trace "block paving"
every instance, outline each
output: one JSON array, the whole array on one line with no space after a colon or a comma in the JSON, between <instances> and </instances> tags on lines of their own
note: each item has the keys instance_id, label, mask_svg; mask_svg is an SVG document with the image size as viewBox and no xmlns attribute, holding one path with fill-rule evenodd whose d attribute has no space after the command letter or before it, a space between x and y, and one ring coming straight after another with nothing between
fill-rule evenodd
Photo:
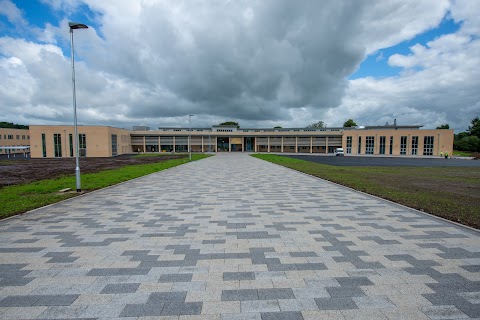
<instances>
[{"instance_id":1,"label":"block paving","mask_svg":"<svg viewBox=\"0 0 480 320\"><path fill-rule=\"evenodd\" d=\"M276 319L480 319L480 233L428 215L242 154L220 154L203 160L190 163L33 211L27 214L0 221L0 319Z\"/></svg>"}]
</instances>

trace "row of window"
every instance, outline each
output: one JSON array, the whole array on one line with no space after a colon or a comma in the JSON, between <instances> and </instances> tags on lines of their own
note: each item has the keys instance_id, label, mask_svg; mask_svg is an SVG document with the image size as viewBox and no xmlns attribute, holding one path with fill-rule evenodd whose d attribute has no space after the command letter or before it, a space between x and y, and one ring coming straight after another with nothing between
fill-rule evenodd
<instances>
[{"instance_id":1,"label":"row of window","mask_svg":"<svg viewBox=\"0 0 480 320\"><path fill-rule=\"evenodd\" d=\"M62 134L54 134L53 137L54 153L54 157L62 157ZM86 156L86 134L79 134L79 156ZM47 158L47 147L46 134L42 133L42 156ZM69 146L69 156L72 157L74 156L73 147L73 134L68 134Z\"/></svg>"},{"instance_id":2,"label":"row of window","mask_svg":"<svg viewBox=\"0 0 480 320\"><path fill-rule=\"evenodd\" d=\"M4 134L3 137L3 139L8 140L12 140L14 139L14 135L12 134ZM29 135L21 135L21 139L23 140L30 139ZM15 139L19 140L20 139L20 135L15 135ZM0 140L2 139L2 135L0 133Z\"/></svg>"},{"instance_id":3,"label":"row of window","mask_svg":"<svg viewBox=\"0 0 480 320\"><path fill-rule=\"evenodd\" d=\"M54 157L62 157L62 134L53 134ZM87 147L86 134L78 134L79 156L86 157L86 149ZM116 134L111 134L111 144L112 156L116 156L118 153L117 148L117 144L118 140ZM42 156L47 158L47 147L46 134L42 133ZM73 140L73 134L69 134L68 136L69 154L70 158L74 156L73 145L74 145Z\"/></svg>"},{"instance_id":4,"label":"row of window","mask_svg":"<svg viewBox=\"0 0 480 320\"><path fill-rule=\"evenodd\" d=\"M434 141L434 136L424 136L424 142L423 155L433 155ZM365 154L374 154L375 142L375 136L366 136L365 139ZM400 155L407 155L408 140L408 136L400 136ZM418 155L418 150L419 136L413 136L411 140L411 155ZM386 154L386 136L380 136L379 154ZM347 136L346 145L346 153L352 153L352 136ZM389 154L393 154L394 137L390 136L389 150ZM362 147L362 138L360 135L358 138L358 146L357 153L361 155Z\"/></svg>"}]
</instances>

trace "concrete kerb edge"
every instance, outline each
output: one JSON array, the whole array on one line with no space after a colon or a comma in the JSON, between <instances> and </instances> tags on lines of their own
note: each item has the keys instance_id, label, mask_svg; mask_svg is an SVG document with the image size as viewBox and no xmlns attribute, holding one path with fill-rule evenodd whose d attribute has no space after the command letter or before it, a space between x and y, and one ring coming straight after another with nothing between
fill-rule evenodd
<instances>
[{"instance_id":1,"label":"concrete kerb edge","mask_svg":"<svg viewBox=\"0 0 480 320\"><path fill-rule=\"evenodd\" d=\"M454 221L449 220L445 218L437 216L433 214L409 207L405 205L397 203L393 201L386 199L361 191L324 179L310 174L295 170L281 165L264 160L260 159L253 157L259 160L268 162L274 165L280 166L280 167L294 171L304 175L318 179L337 186L345 188L354 192L359 193L363 195L369 196L388 203L413 212L418 213L441 220L441 221L456 225L456 226L472 231L477 234L480 234L480 230L469 226L464 225Z\"/></svg>"},{"instance_id":2,"label":"concrete kerb edge","mask_svg":"<svg viewBox=\"0 0 480 320\"><path fill-rule=\"evenodd\" d=\"M0 218L0 223L5 221L27 215L41 209L47 208L56 205L60 204L65 202L72 201L81 197L105 190L111 188L130 182L152 175L169 170L173 169L181 165L177 165L177 166L172 167L159 171L128 180L109 186L88 192L69 198L53 203L40 207L21 213L14 215L1 219ZM191 162L189 162L182 164L184 165L189 163ZM197 161L202 160L204 159L200 159L198 160L194 160Z\"/></svg>"}]
</instances>

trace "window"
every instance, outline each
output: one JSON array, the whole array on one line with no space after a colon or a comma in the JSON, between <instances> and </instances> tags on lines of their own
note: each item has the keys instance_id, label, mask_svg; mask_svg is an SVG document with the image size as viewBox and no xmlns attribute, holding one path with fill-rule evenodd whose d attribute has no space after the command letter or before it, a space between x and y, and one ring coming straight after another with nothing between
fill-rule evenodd
<instances>
[{"instance_id":1,"label":"window","mask_svg":"<svg viewBox=\"0 0 480 320\"><path fill-rule=\"evenodd\" d=\"M62 153L61 138L61 134L54 134L54 156L57 157L62 157Z\"/></svg>"},{"instance_id":2,"label":"window","mask_svg":"<svg viewBox=\"0 0 480 320\"><path fill-rule=\"evenodd\" d=\"M390 142L389 153L390 155L393 154L393 145L394 141L393 136L390 136Z\"/></svg>"},{"instance_id":3,"label":"window","mask_svg":"<svg viewBox=\"0 0 480 320\"><path fill-rule=\"evenodd\" d=\"M70 157L73 157L73 134L69 134L69 145Z\"/></svg>"},{"instance_id":4,"label":"window","mask_svg":"<svg viewBox=\"0 0 480 320\"><path fill-rule=\"evenodd\" d=\"M42 133L42 156L45 157L46 157L46 137L44 133Z\"/></svg>"},{"instance_id":5,"label":"window","mask_svg":"<svg viewBox=\"0 0 480 320\"><path fill-rule=\"evenodd\" d=\"M78 134L79 144L79 156L82 157L86 157L86 134Z\"/></svg>"},{"instance_id":6,"label":"window","mask_svg":"<svg viewBox=\"0 0 480 320\"><path fill-rule=\"evenodd\" d=\"M411 146L412 150L411 148L411 154L413 155L417 155L418 153L418 136L413 136L412 139Z\"/></svg>"},{"instance_id":7,"label":"window","mask_svg":"<svg viewBox=\"0 0 480 320\"><path fill-rule=\"evenodd\" d=\"M424 139L424 146L423 155L433 155L434 137L432 136L425 136Z\"/></svg>"},{"instance_id":8,"label":"window","mask_svg":"<svg viewBox=\"0 0 480 320\"><path fill-rule=\"evenodd\" d=\"M381 154L385 154L386 141L386 137L384 136L380 136L380 148L379 153Z\"/></svg>"},{"instance_id":9,"label":"window","mask_svg":"<svg viewBox=\"0 0 480 320\"><path fill-rule=\"evenodd\" d=\"M352 136L347 136L346 149L346 153L349 154L351 153L352 145Z\"/></svg>"},{"instance_id":10,"label":"window","mask_svg":"<svg viewBox=\"0 0 480 320\"><path fill-rule=\"evenodd\" d=\"M1 141L2 137L0 134L0 139Z\"/></svg>"},{"instance_id":11,"label":"window","mask_svg":"<svg viewBox=\"0 0 480 320\"><path fill-rule=\"evenodd\" d=\"M112 134L111 137L112 154L112 156L116 156L117 154L117 136L116 134Z\"/></svg>"},{"instance_id":12,"label":"window","mask_svg":"<svg viewBox=\"0 0 480 320\"><path fill-rule=\"evenodd\" d=\"M16 139L19 140L20 139L20 135L16 135Z\"/></svg>"},{"instance_id":13,"label":"window","mask_svg":"<svg viewBox=\"0 0 480 320\"><path fill-rule=\"evenodd\" d=\"M8 135L8 139L11 140L13 139L13 135Z\"/></svg>"},{"instance_id":14,"label":"window","mask_svg":"<svg viewBox=\"0 0 480 320\"><path fill-rule=\"evenodd\" d=\"M22 139L25 140L25 135L22 135Z\"/></svg>"},{"instance_id":15,"label":"window","mask_svg":"<svg viewBox=\"0 0 480 320\"><path fill-rule=\"evenodd\" d=\"M365 153L368 154L374 154L374 141L375 137L373 136L367 136L366 139L366 146Z\"/></svg>"},{"instance_id":16,"label":"window","mask_svg":"<svg viewBox=\"0 0 480 320\"><path fill-rule=\"evenodd\" d=\"M402 155L406 155L407 145L407 138L409 137L405 136L401 136L400 150L400 154Z\"/></svg>"},{"instance_id":17,"label":"window","mask_svg":"<svg viewBox=\"0 0 480 320\"><path fill-rule=\"evenodd\" d=\"M361 140L362 140L360 136L358 138L358 152L356 153L361 154Z\"/></svg>"}]
</instances>

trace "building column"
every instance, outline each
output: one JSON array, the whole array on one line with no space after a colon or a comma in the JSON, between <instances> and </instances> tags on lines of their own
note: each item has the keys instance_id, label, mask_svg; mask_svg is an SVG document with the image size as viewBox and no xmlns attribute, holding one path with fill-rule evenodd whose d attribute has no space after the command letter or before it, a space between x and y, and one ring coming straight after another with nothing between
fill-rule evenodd
<instances>
[{"instance_id":1,"label":"building column","mask_svg":"<svg viewBox=\"0 0 480 320\"><path fill-rule=\"evenodd\" d=\"M160 154L161 150L161 138L159 135L158 140L158 151Z\"/></svg>"},{"instance_id":2,"label":"building column","mask_svg":"<svg viewBox=\"0 0 480 320\"><path fill-rule=\"evenodd\" d=\"M229 135L229 152L231 152L231 138Z\"/></svg>"},{"instance_id":3,"label":"building column","mask_svg":"<svg viewBox=\"0 0 480 320\"><path fill-rule=\"evenodd\" d=\"M298 153L298 137L295 137L295 153Z\"/></svg>"},{"instance_id":4,"label":"building column","mask_svg":"<svg viewBox=\"0 0 480 320\"><path fill-rule=\"evenodd\" d=\"M267 152L270 153L270 137L267 137Z\"/></svg>"},{"instance_id":5,"label":"building column","mask_svg":"<svg viewBox=\"0 0 480 320\"><path fill-rule=\"evenodd\" d=\"M146 136L143 136L143 152L146 153Z\"/></svg>"},{"instance_id":6,"label":"building column","mask_svg":"<svg viewBox=\"0 0 480 320\"><path fill-rule=\"evenodd\" d=\"M245 152L245 149L244 145L245 137L243 137L241 138L242 146L242 152Z\"/></svg>"},{"instance_id":7,"label":"building column","mask_svg":"<svg viewBox=\"0 0 480 320\"><path fill-rule=\"evenodd\" d=\"M326 136L325 139L326 139L325 142L325 152L327 155L328 151L328 136Z\"/></svg>"},{"instance_id":8,"label":"building column","mask_svg":"<svg viewBox=\"0 0 480 320\"><path fill-rule=\"evenodd\" d=\"M173 141L172 139L173 147L173 153L175 153L175 136L173 136Z\"/></svg>"},{"instance_id":9,"label":"building column","mask_svg":"<svg viewBox=\"0 0 480 320\"><path fill-rule=\"evenodd\" d=\"M282 135L281 140L281 151L283 154L284 150L284 138Z\"/></svg>"},{"instance_id":10,"label":"building column","mask_svg":"<svg viewBox=\"0 0 480 320\"><path fill-rule=\"evenodd\" d=\"M254 146L255 152L259 152L256 150L258 150L257 145L258 141L257 137L255 137L255 141Z\"/></svg>"},{"instance_id":11,"label":"building column","mask_svg":"<svg viewBox=\"0 0 480 320\"><path fill-rule=\"evenodd\" d=\"M310 153L313 153L313 136L311 136L310 145Z\"/></svg>"},{"instance_id":12,"label":"building column","mask_svg":"<svg viewBox=\"0 0 480 320\"><path fill-rule=\"evenodd\" d=\"M204 153L204 137L202 134L201 139L201 152Z\"/></svg>"}]
</instances>

